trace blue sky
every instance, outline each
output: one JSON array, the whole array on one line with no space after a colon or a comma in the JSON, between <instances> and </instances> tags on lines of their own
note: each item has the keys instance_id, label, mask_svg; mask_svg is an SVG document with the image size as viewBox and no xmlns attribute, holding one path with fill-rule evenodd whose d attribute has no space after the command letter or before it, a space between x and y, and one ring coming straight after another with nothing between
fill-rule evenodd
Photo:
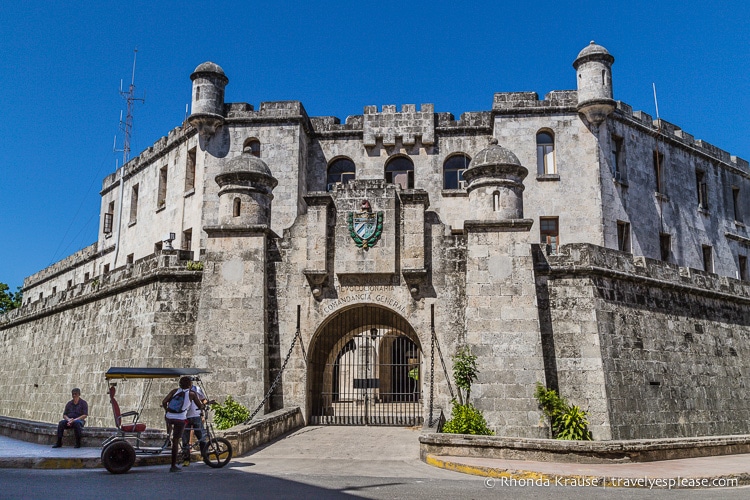
<instances>
[{"instance_id":1,"label":"blue sky","mask_svg":"<svg viewBox=\"0 0 750 500\"><path fill-rule=\"evenodd\" d=\"M591 39L603 45L614 55L613 78L615 98L655 116L652 82L657 86L660 116L699 138L746 159L750 159L750 5L746 2L665 1L593 2L466 2L434 0L429 2L332 2L317 1L235 2L217 0L198 2L128 1L124 2L36 1L0 2L0 87L3 96L0 114L0 280L15 289L29 275L95 241L99 222L99 192L103 177L113 171L121 154L111 151L124 103L118 92L121 79L129 84L134 47L139 49L136 76L137 96L145 93L146 103L136 105L132 157L182 123L191 91L190 73L200 63L210 59L223 67L229 78L225 99L230 102L300 100L310 116L361 114L365 105L435 103L435 111L459 113L490 109L494 91L535 91L542 96L551 90L576 88L572 60Z\"/></svg>"}]
</instances>

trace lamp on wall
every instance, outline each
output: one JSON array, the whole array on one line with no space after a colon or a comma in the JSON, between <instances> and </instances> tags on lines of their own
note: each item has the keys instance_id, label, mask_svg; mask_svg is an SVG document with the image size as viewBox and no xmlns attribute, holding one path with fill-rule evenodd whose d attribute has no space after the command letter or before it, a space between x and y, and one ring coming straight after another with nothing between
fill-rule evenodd
<instances>
[{"instance_id":1,"label":"lamp on wall","mask_svg":"<svg viewBox=\"0 0 750 500\"><path fill-rule=\"evenodd\" d=\"M173 250L172 241L174 241L176 236L175 233L171 232L164 236L162 240L163 242L163 249L166 250Z\"/></svg>"}]
</instances>

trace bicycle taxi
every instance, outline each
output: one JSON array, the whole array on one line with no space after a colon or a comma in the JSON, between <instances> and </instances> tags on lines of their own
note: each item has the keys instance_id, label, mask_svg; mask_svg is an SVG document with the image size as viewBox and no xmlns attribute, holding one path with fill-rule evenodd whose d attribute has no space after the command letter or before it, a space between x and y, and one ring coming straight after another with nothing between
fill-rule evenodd
<instances>
[{"instance_id":1,"label":"bicycle taxi","mask_svg":"<svg viewBox=\"0 0 750 500\"><path fill-rule=\"evenodd\" d=\"M154 379L178 379L183 376L188 376L207 394L200 378L201 374L210 373L205 370L194 368L146 368L112 367L104 374L109 386L108 392L113 412L117 432L102 443L101 462L107 470L115 475L127 472L134 465L137 455L157 455L171 453L171 443L169 435L161 446L148 446L142 435L147 430L147 425L139 420L147 400ZM232 446L225 438L216 436L210 417L210 405L216 402L210 400L204 412L205 419L204 426L206 445L201 453L203 461L210 467L217 468L225 466L232 458ZM139 380L144 382L138 410L122 413L116 398L117 381ZM167 424L163 420L151 426L157 428L163 428ZM198 449L197 441L190 449ZM124 419L131 419L127 423Z\"/></svg>"}]
</instances>

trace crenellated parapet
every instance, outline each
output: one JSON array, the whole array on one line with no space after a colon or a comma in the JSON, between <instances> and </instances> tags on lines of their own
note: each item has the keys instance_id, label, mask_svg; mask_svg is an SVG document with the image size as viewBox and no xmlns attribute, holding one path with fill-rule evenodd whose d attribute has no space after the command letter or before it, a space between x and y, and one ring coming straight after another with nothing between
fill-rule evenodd
<instances>
[{"instance_id":1,"label":"crenellated parapet","mask_svg":"<svg viewBox=\"0 0 750 500\"><path fill-rule=\"evenodd\" d=\"M366 106L364 110L363 139L365 147L374 147L380 140L384 146L392 146L396 144L396 140L400 138L404 145L414 145L418 136L424 145L432 145L435 141L435 120L433 104L422 104L418 112L414 104L403 104L399 113L394 105L384 105L381 112L377 112L377 106Z\"/></svg>"},{"instance_id":2,"label":"crenellated parapet","mask_svg":"<svg viewBox=\"0 0 750 500\"><path fill-rule=\"evenodd\" d=\"M561 245L556 255L547 255L542 263L537 262L536 272L558 277L599 276L621 280L642 282L654 287L674 289L691 294L713 297L734 302L750 303L750 286L747 282L665 262L585 243Z\"/></svg>"},{"instance_id":3,"label":"crenellated parapet","mask_svg":"<svg viewBox=\"0 0 750 500\"><path fill-rule=\"evenodd\" d=\"M548 93L543 100L539 100L537 92L503 92L494 94L492 110L496 113L507 114L542 114L559 111L566 112L575 112L578 100L576 90L556 90Z\"/></svg>"},{"instance_id":4,"label":"crenellated parapet","mask_svg":"<svg viewBox=\"0 0 750 500\"><path fill-rule=\"evenodd\" d=\"M613 115L629 123L634 124L659 137L688 148L699 153L712 158L743 171L747 174L750 170L750 163L745 159L732 155L728 152L700 139L696 140L694 136L684 131L678 126L661 119L655 119L649 114L639 110L633 111L632 107L621 101L617 101L616 111Z\"/></svg>"},{"instance_id":5,"label":"crenellated parapet","mask_svg":"<svg viewBox=\"0 0 750 500\"><path fill-rule=\"evenodd\" d=\"M29 321L87 303L120 293L154 281L200 281L202 272L198 270L188 270L187 262L193 258L192 252L180 250L158 252L129 264L97 276L37 301L32 302L0 316L0 329L22 322ZM77 261L61 261L58 265L82 265L78 261L82 259L86 262L97 255L95 244L70 257L76 257ZM53 266L28 278L25 283L25 287L40 283L40 280L32 284L28 281L47 271L62 271Z\"/></svg>"}]
</instances>

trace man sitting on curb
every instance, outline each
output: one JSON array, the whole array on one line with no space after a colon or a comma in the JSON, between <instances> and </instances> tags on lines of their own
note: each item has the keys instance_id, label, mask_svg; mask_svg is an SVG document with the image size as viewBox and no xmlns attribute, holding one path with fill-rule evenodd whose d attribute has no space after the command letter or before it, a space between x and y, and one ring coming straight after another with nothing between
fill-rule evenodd
<instances>
[{"instance_id":1,"label":"man sitting on curb","mask_svg":"<svg viewBox=\"0 0 750 500\"><path fill-rule=\"evenodd\" d=\"M81 448L81 439L82 429L85 424L85 420L88 413L88 406L86 401L80 398L81 392L79 388L73 388L72 393L73 399L66 404L63 415L63 419L58 423L57 434L57 440L53 448L60 448L62 445L62 440L65 429L72 428L75 434L76 443L75 448Z\"/></svg>"}]
</instances>

